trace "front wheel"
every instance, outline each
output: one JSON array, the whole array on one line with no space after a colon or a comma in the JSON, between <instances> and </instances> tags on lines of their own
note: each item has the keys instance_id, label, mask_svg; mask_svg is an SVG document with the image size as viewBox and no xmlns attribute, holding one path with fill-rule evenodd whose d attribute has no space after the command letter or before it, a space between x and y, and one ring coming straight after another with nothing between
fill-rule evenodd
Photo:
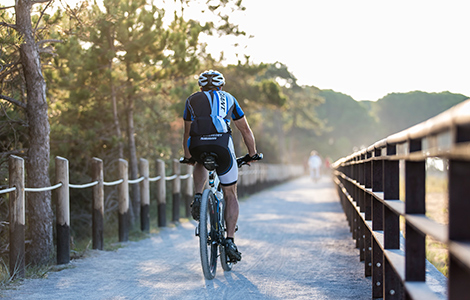
<instances>
[{"instance_id":1,"label":"front wheel","mask_svg":"<svg viewBox=\"0 0 470 300\"><path fill-rule=\"evenodd\" d=\"M208 189L203 192L201 201L200 216L200 220L199 224L200 228L199 236L200 242L200 248L201 264L205 278L210 280L215 277L217 265L217 244L215 227L217 207L216 208L217 202L213 193Z\"/></svg>"}]
</instances>

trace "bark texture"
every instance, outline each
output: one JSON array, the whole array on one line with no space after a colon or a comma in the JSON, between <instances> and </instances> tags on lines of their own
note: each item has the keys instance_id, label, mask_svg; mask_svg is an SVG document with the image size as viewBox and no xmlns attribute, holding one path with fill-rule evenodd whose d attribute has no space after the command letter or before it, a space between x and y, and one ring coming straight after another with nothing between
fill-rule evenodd
<instances>
[{"instance_id":1,"label":"bark texture","mask_svg":"<svg viewBox=\"0 0 470 300\"><path fill-rule=\"evenodd\" d=\"M50 147L49 138L50 128L48 120L48 106L46 98L46 84L42 74L38 46L35 41L31 21L31 8L34 1L24 0L16 0L16 26L23 39L23 43L20 47L21 61L25 78L27 97L27 113L29 129L29 148L26 163L27 187L46 187L51 185L48 172L50 153ZM27 251L27 263L40 264L50 262L53 252L53 241L52 237L53 225L53 218L50 192L27 193L28 237L31 241Z\"/></svg>"}]
</instances>

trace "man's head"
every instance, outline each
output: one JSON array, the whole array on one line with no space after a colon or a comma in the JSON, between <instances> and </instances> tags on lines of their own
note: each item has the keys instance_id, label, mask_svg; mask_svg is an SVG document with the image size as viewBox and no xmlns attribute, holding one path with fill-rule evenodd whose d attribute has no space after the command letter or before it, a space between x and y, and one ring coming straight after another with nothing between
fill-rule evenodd
<instances>
[{"instance_id":1,"label":"man's head","mask_svg":"<svg viewBox=\"0 0 470 300\"><path fill-rule=\"evenodd\" d=\"M225 83L225 79L221 73L217 71L212 70L206 71L205 71L199 75L198 84L200 86L203 91L212 90L220 90Z\"/></svg>"}]
</instances>

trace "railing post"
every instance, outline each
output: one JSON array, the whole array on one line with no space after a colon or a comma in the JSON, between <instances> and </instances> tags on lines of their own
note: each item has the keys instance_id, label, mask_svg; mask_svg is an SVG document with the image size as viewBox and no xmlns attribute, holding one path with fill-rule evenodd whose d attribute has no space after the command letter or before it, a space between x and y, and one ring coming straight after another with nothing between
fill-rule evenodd
<instances>
[{"instance_id":1,"label":"railing post","mask_svg":"<svg viewBox=\"0 0 470 300\"><path fill-rule=\"evenodd\" d=\"M364 250L363 248L364 254L364 258L365 276L368 277L372 275L372 248L371 241L372 235L370 230L368 226L363 226L365 227L364 232ZM372 156L372 150L369 149L366 154L367 161L365 165L365 172L364 177L365 175L365 189L371 189L372 185L372 164L371 160ZM371 209L372 195L368 192L364 192L365 202L365 213L364 217L366 221L371 221Z\"/></svg>"},{"instance_id":2,"label":"railing post","mask_svg":"<svg viewBox=\"0 0 470 300\"><path fill-rule=\"evenodd\" d=\"M145 159L141 158L139 164L140 174L145 178L140 183L141 207L141 230L144 232L149 232L150 228L150 199L149 176L149 162Z\"/></svg>"},{"instance_id":3,"label":"railing post","mask_svg":"<svg viewBox=\"0 0 470 300\"><path fill-rule=\"evenodd\" d=\"M179 161L177 159L173 159L172 164L173 174L177 176L175 178L173 181L172 187L173 201L172 206L173 216L172 221L175 222L179 222L180 216L180 209L181 187L181 183L180 174L181 174Z\"/></svg>"},{"instance_id":4,"label":"railing post","mask_svg":"<svg viewBox=\"0 0 470 300\"><path fill-rule=\"evenodd\" d=\"M98 158L92 158L92 181L96 181L99 183L92 187L92 199L93 203L92 220L92 245L93 249L104 250L104 182L103 161Z\"/></svg>"},{"instance_id":5,"label":"railing post","mask_svg":"<svg viewBox=\"0 0 470 300\"><path fill-rule=\"evenodd\" d=\"M372 298L383 298L384 272L384 256L381 248L374 237L372 239L371 243L372 249L372 256L371 260L372 274ZM374 159L372 167L372 190L375 192L381 192L384 190L385 160L381 159ZM383 213L384 207L383 203L374 197L373 199L371 211L372 217L372 231L383 231ZM374 157L382 157L382 148L377 149L377 147L374 152Z\"/></svg>"},{"instance_id":6,"label":"railing post","mask_svg":"<svg viewBox=\"0 0 470 300\"><path fill-rule=\"evenodd\" d=\"M128 241L129 235L129 194L128 171L128 162L123 159L119 159L119 177L124 181L118 185L119 205L119 241L124 242Z\"/></svg>"},{"instance_id":7,"label":"railing post","mask_svg":"<svg viewBox=\"0 0 470 300\"><path fill-rule=\"evenodd\" d=\"M384 249L399 249L400 243L400 239L399 216L392 211L387 206L383 206L383 219L384 241ZM384 160L384 200L399 200L399 160ZM384 257L383 261L384 279L383 289L384 296L388 299L402 299L402 286L399 278L388 260ZM386 146L387 156L397 155L397 144L387 144Z\"/></svg>"},{"instance_id":8,"label":"railing post","mask_svg":"<svg viewBox=\"0 0 470 300\"><path fill-rule=\"evenodd\" d=\"M9 159L9 184L10 188L16 187L15 191L10 192L9 196L10 202L10 207L9 209L10 217L10 277L24 278L25 274L25 200L24 177L24 161L22 158L12 155Z\"/></svg>"},{"instance_id":9,"label":"railing post","mask_svg":"<svg viewBox=\"0 0 470 300\"><path fill-rule=\"evenodd\" d=\"M192 176L193 170L193 166L186 163L185 174L189 174L189 177L182 182L182 187L183 199L185 206L185 215L188 219L189 218L191 214L190 209L190 205L192 201L193 193L193 180Z\"/></svg>"},{"instance_id":10,"label":"railing post","mask_svg":"<svg viewBox=\"0 0 470 300\"><path fill-rule=\"evenodd\" d=\"M470 239L470 220L468 213L470 210L470 201L468 201L468 195L470 195L470 161L451 159L449 160L448 183L449 207L449 228L448 226L449 240L452 242L468 242ZM449 280L448 291L449 299L454 300L467 298L470 293L470 273L454 254L449 251Z\"/></svg>"},{"instance_id":11,"label":"railing post","mask_svg":"<svg viewBox=\"0 0 470 300\"><path fill-rule=\"evenodd\" d=\"M67 159L60 157L56 157L55 160L56 183L62 183L61 187L57 189L56 225L57 241L57 264L66 264L70 262L70 225L69 182L69 165Z\"/></svg>"},{"instance_id":12,"label":"railing post","mask_svg":"<svg viewBox=\"0 0 470 300\"><path fill-rule=\"evenodd\" d=\"M158 176L160 176L160 180L157 181L157 200L158 220L158 226L161 227L165 227L166 225L166 194L165 165L164 161L158 159L156 163L157 175Z\"/></svg>"},{"instance_id":13,"label":"railing post","mask_svg":"<svg viewBox=\"0 0 470 300\"><path fill-rule=\"evenodd\" d=\"M424 160L417 161L405 160L405 214L425 214L425 164ZM425 235L407 223L406 222L405 259L405 281L425 281L426 268L425 263L426 259L425 246ZM420 138L415 140L411 139L409 142L409 153L421 151L422 147Z\"/></svg>"}]
</instances>

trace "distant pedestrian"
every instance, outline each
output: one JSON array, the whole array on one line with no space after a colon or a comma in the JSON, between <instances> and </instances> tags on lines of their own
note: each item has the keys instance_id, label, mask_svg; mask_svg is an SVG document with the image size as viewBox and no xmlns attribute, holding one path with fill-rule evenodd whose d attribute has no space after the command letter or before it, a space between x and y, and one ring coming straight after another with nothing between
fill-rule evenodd
<instances>
[{"instance_id":1,"label":"distant pedestrian","mask_svg":"<svg viewBox=\"0 0 470 300\"><path fill-rule=\"evenodd\" d=\"M320 177L320 172L322 164L322 161L320 157L317 152L318 151L313 150L310 155L308 162L308 163L310 170L310 177L316 182Z\"/></svg>"}]
</instances>

